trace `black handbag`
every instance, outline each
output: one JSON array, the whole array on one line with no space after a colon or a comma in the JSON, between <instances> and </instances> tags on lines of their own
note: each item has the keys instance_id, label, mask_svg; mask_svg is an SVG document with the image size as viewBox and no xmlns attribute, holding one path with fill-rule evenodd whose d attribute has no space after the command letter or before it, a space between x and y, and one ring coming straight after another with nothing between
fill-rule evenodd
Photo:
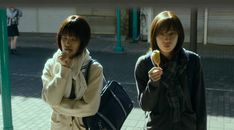
<instances>
[{"instance_id":1,"label":"black handbag","mask_svg":"<svg viewBox=\"0 0 234 130\"><path fill-rule=\"evenodd\" d=\"M101 93L101 99L100 106L98 111L95 115L83 118L83 121L85 125L87 130L120 130L124 122L129 114L133 108L133 102L126 92L123 87L119 82L112 80L113 81L108 81L104 86ZM93 61L89 63L85 76L87 81L88 78L89 68Z\"/></svg>"}]
</instances>

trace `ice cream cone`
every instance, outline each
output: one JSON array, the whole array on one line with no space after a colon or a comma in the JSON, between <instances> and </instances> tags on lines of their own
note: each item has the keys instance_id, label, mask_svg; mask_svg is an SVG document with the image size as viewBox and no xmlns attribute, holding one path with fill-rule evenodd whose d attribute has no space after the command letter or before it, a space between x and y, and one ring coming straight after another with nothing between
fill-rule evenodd
<instances>
[{"instance_id":1,"label":"ice cream cone","mask_svg":"<svg viewBox=\"0 0 234 130\"><path fill-rule=\"evenodd\" d=\"M151 58L155 65L157 65L159 68L160 62L160 51L158 50L154 50L151 55Z\"/></svg>"}]
</instances>

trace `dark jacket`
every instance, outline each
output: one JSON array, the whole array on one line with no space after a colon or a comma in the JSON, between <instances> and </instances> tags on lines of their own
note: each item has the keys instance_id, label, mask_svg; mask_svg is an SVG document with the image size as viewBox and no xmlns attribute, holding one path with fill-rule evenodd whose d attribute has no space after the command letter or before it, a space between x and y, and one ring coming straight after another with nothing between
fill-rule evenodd
<instances>
[{"instance_id":1,"label":"dark jacket","mask_svg":"<svg viewBox=\"0 0 234 130\"><path fill-rule=\"evenodd\" d=\"M138 94L138 100L141 107L146 113L147 120L146 123L146 129L149 130L207 130L206 123L206 104L204 83L203 76L202 68L200 62L200 57L196 54L190 51L183 49L182 48L175 60L177 67L170 66L170 61L166 60L161 54L161 62L160 66L163 70L163 74L160 80L155 82L151 81L148 76L148 71L154 66L150 58L151 53L141 56L138 60L135 67L135 77Z\"/></svg>"}]
</instances>

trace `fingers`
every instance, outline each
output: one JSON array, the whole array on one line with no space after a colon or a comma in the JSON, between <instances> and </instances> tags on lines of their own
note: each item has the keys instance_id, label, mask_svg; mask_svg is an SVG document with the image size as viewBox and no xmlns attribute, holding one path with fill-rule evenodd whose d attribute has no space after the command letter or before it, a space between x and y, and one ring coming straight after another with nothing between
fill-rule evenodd
<instances>
[{"instance_id":1,"label":"fingers","mask_svg":"<svg viewBox=\"0 0 234 130\"><path fill-rule=\"evenodd\" d=\"M59 58L59 62L62 63L60 64L66 67L70 67L71 62L71 58L70 60L69 56L67 52L62 52L62 54L57 58Z\"/></svg>"},{"instance_id":2,"label":"fingers","mask_svg":"<svg viewBox=\"0 0 234 130\"><path fill-rule=\"evenodd\" d=\"M158 67L153 67L148 73L149 77L151 80L156 81L160 80L161 76L163 73L162 68Z\"/></svg>"},{"instance_id":3,"label":"fingers","mask_svg":"<svg viewBox=\"0 0 234 130\"><path fill-rule=\"evenodd\" d=\"M68 53L69 52L63 51L60 57L63 58L61 59L68 58L69 57Z\"/></svg>"}]
</instances>

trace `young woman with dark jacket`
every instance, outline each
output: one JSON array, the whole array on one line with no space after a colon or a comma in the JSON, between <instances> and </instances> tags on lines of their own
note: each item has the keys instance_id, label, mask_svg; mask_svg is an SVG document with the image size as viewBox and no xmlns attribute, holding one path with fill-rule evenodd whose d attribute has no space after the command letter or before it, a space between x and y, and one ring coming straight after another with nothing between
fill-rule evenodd
<instances>
[{"instance_id":1,"label":"young woman with dark jacket","mask_svg":"<svg viewBox=\"0 0 234 130\"><path fill-rule=\"evenodd\" d=\"M206 130L207 128L206 124L207 120L206 106L205 91L202 68L199 55L195 53L187 50L182 47L184 40L184 30L180 20L176 15L176 14L170 11L163 11L155 17L152 23L150 33L150 51L146 54L138 58L135 68L134 74L138 93L138 99L140 106L146 113L146 122L145 129L148 130ZM158 60L161 63L155 63L154 54L157 50L158 56Z\"/></svg>"}]
</instances>

